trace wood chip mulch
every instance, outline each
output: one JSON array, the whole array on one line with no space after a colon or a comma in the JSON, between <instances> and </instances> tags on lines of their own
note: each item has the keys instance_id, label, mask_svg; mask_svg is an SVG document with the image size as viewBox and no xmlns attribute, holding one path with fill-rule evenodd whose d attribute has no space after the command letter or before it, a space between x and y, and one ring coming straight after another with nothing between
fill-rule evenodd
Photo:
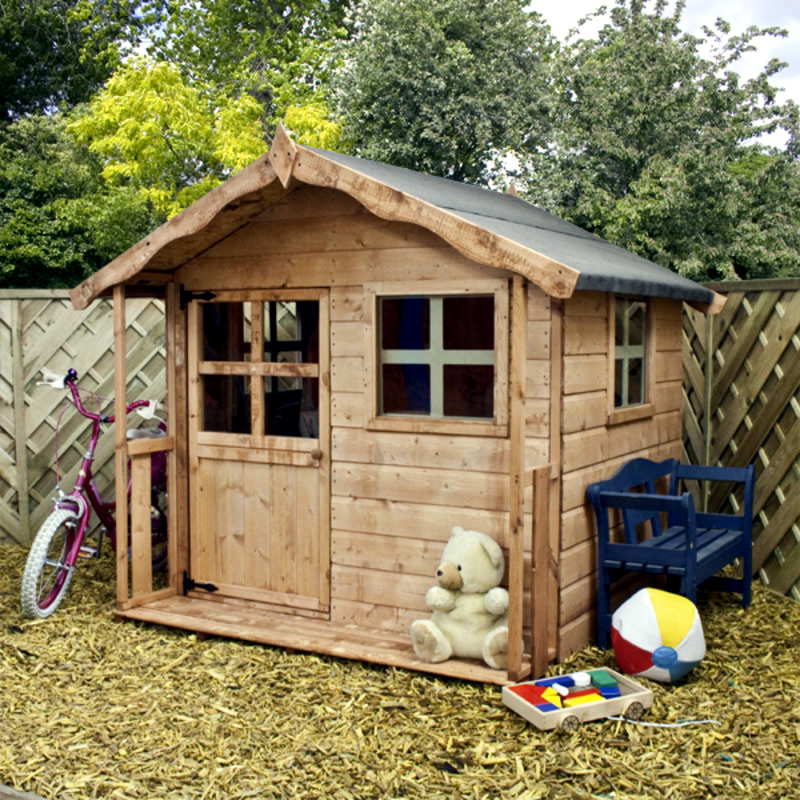
<instances>
[{"instance_id":1,"label":"wood chip mulch","mask_svg":"<svg viewBox=\"0 0 800 800\"><path fill-rule=\"evenodd\" d=\"M109 557L80 563L67 599L50 620L27 621L19 610L19 585L27 551L4 544L0 548L0 783L53 800L84 798L197 798L201 800L248 798L518 798L668 798L678 800L705 798L796 798L800 796L800 604L754 585L754 604L743 612L734 596L707 595L699 600L709 650L706 659L676 686L641 681L655 692L655 703L643 721L661 723L711 719L719 723L667 728L604 720L584 724L572 735L538 731L504 706L498 688L216 638L203 639L174 629L113 621L113 562ZM615 665L612 653L589 647L552 672Z\"/></svg>"}]
</instances>

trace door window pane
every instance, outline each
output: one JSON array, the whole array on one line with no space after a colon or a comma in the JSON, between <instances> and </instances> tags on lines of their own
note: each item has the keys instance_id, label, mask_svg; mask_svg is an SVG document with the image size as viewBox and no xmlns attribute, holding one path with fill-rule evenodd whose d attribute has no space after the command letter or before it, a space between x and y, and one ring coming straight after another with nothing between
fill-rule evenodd
<instances>
[{"instance_id":1,"label":"door window pane","mask_svg":"<svg viewBox=\"0 0 800 800\"><path fill-rule=\"evenodd\" d=\"M204 375L202 379L203 417L202 430L214 432L249 434L251 430L249 379L243 376L221 375Z\"/></svg>"},{"instance_id":2,"label":"door window pane","mask_svg":"<svg viewBox=\"0 0 800 800\"><path fill-rule=\"evenodd\" d=\"M318 363L318 343L319 307L317 301L269 301L263 303L264 337L264 362Z\"/></svg>"},{"instance_id":3,"label":"door window pane","mask_svg":"<svg viewBox=\"0 0 800 800\"><path fill-rule=\"evenodd\" d=\"M250 357L250 302L212 302L202 304L202 361L248 361Z\"/></svg>"}]
</instances>

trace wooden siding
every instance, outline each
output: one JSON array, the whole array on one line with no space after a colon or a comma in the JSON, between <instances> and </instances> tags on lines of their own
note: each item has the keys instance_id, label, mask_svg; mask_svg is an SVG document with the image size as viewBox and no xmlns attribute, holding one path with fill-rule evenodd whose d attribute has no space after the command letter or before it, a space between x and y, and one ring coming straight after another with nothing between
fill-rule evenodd
<instances>
[{"instance_id":1,"label":"wooden siding","mask_svg":"<svg viewBox=\"0 0 800 800\"><path fill-rule=\"evenodd\" d=\"M654 338L652 401L654 414L641 419L609 425L609 371L613 366L609 352L609 301L607 295L599 293L580 293L564 303L563 330L563 366L564 370L561 517L559 572L560 577L558 658L562 660L594 638L596 594L596 552L594 520L586 504L585 489L590 482L607 477L630 457L643 456L658 459L679 455L681 431L681 345L680 332L681 306L680 302L657 299L650 302L651 328Z\"/></svg>"}]
</instances>

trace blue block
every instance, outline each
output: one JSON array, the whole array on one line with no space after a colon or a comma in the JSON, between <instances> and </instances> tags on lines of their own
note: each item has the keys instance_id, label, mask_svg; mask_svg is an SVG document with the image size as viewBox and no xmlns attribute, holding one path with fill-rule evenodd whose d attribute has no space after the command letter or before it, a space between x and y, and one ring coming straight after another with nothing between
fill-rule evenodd
<instances>
[{"instance_id":1,"label":"blue block","mask_svg":"<svg viewBox=\"0 0 800 800\"><path fill-rule=\"evenodd\" d=\"M618 686L611 686L607 687L604 687L599 690L603 698L608 699L617 698L621 696L620 690Z\"/></svg>"},{"instance_id":2,"label":"blue block","mask_svg":"<svg viewBox=\"0 0 800 800\"><path fill-rule=\"evenodd\" d=\"M556 677L541 679L535 681L536 685L543 686L553 686L557 684L569 688L574 686L574 680L569 676L556 676Z\"/></svg>"},{"instance_id":3,"label":"blue block","mask_svg":"<svg viewBox=\"0 0 800 800\"><path fill-rule=\"evenodd\" d=\"M553 711L562 710L557 706L550 703L535 704L535 708L539 711L544 712L549 712Z\"/></svg>"}]
</instances>

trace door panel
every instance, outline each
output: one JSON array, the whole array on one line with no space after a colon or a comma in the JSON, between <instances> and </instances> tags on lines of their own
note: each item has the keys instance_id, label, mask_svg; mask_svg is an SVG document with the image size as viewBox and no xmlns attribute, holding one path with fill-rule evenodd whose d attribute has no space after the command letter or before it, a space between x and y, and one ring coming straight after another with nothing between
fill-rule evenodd
<instances>
[{"instance_id":1,"label":"door panel","mask_svg":"<svg viewBox=\"0 0 800 800\"><path fill-rule=\"evenodd\" d=\"M327 293L307 290L293 293L253 292L245 296L220 293L210 302L193 301L189 307L189 396L191 532L190 575L195 582L216 584L219 594L307 611L327 611L329 604L329 361Z\"/></svg>"}]
</instances>

